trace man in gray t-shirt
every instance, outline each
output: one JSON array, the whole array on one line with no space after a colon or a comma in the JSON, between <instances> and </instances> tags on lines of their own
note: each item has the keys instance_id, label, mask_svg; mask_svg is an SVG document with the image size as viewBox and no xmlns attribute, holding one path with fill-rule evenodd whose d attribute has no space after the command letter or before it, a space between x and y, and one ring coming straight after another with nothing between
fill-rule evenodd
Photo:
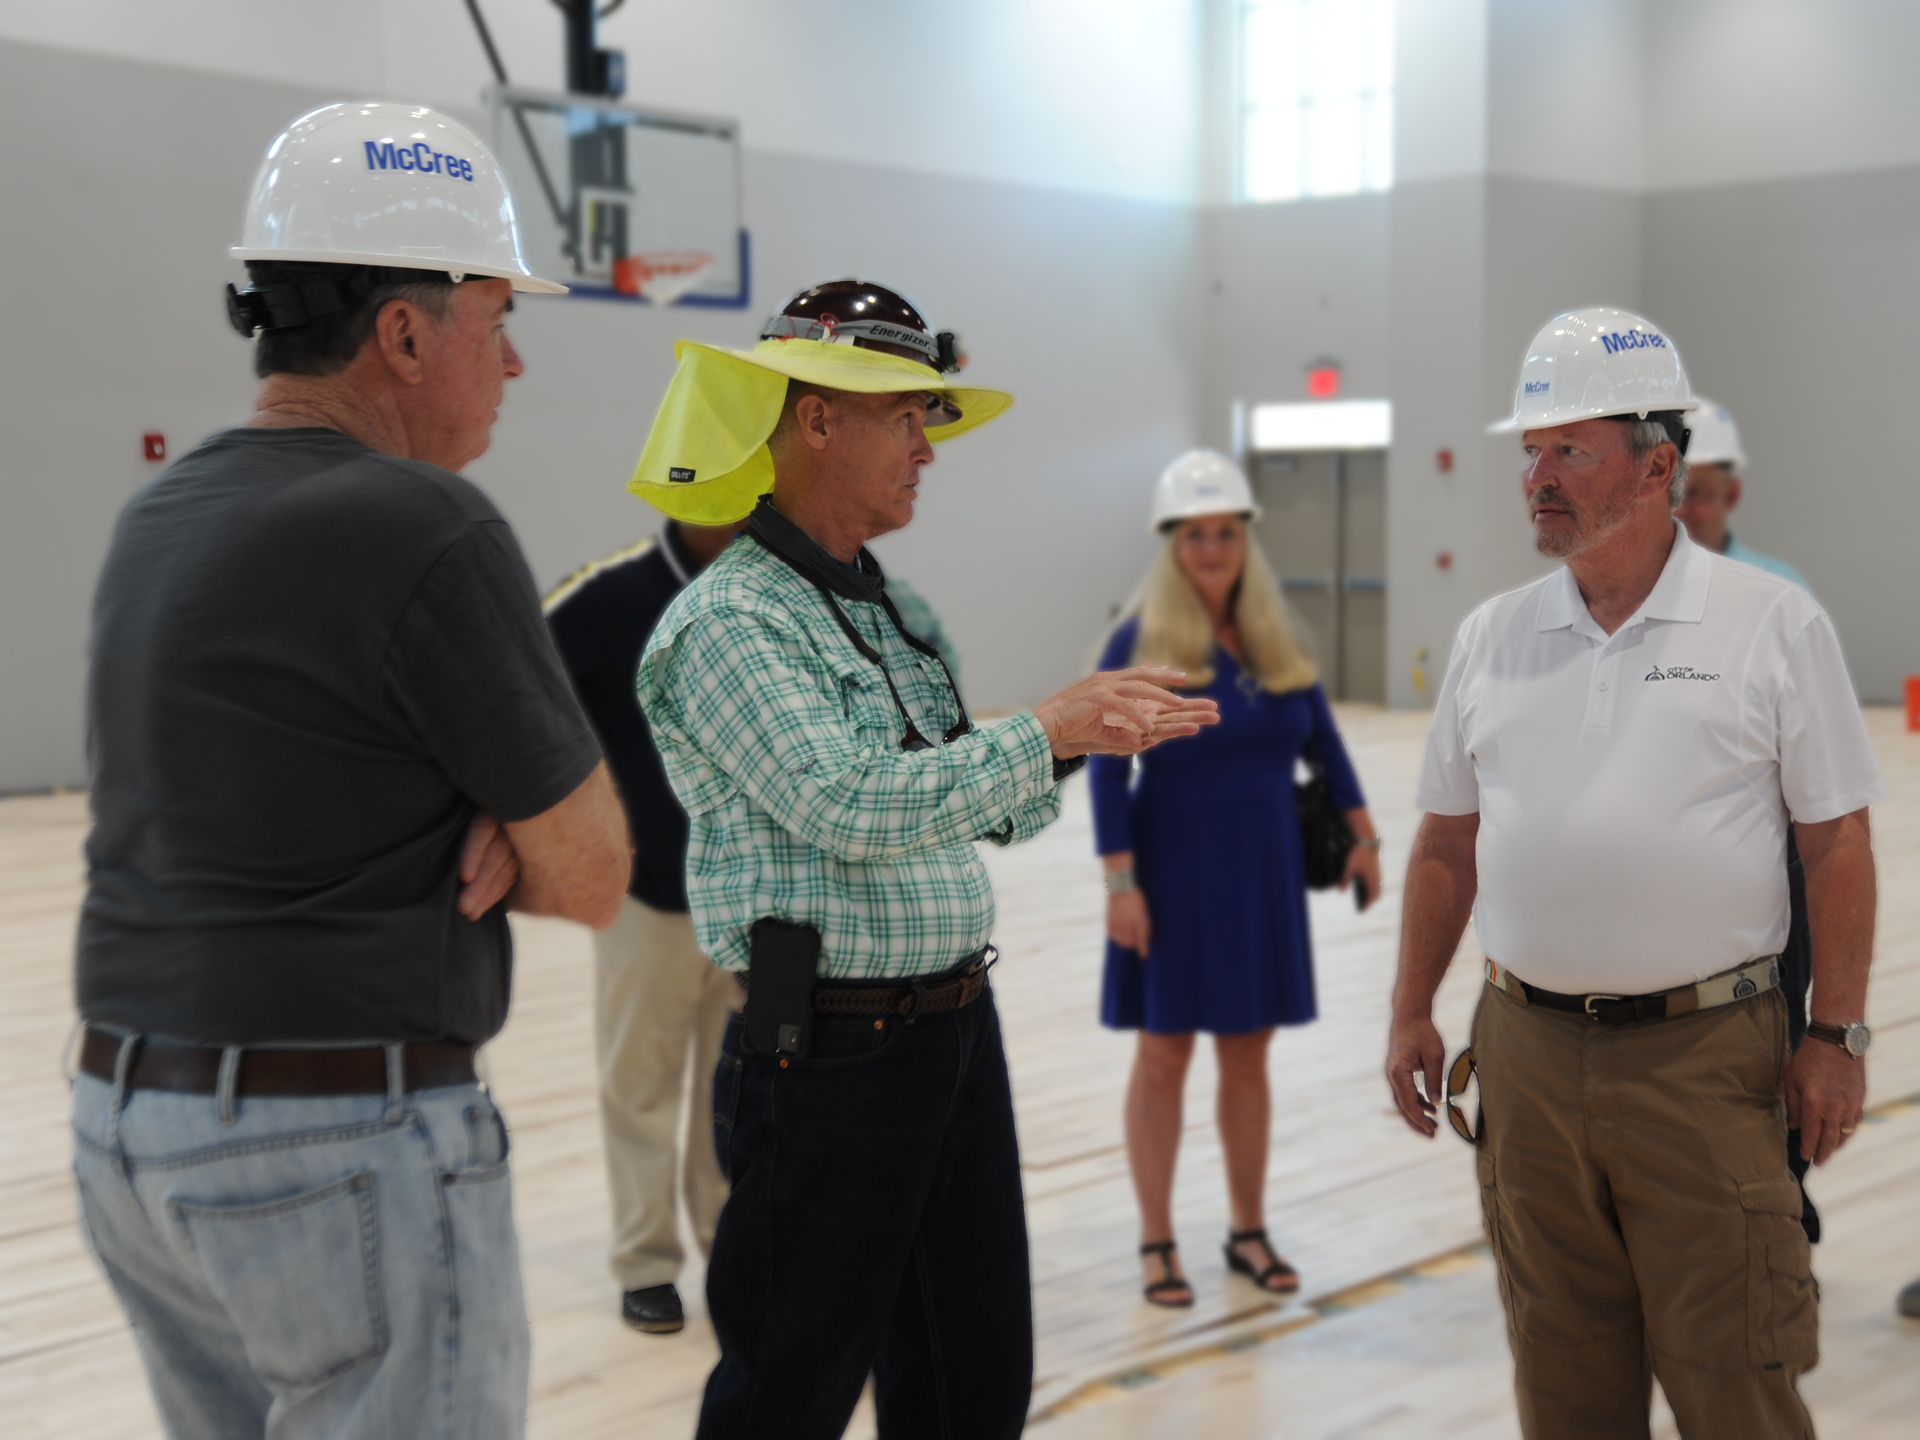
<instances>
[{"instance_id":1,"label":"man in gray t-shirt","mask_svg":"<svg viewBox=\"0 0 1920 1440\"><path fill-rule=\"evenodd\" d=\"M505 1022L511 973L506 909L610 924L625 886L630 852L606 767L550 643L519 545L487 497L455 473L484 451L504 386L522 367L503 326L515 289L536 285L486 223L506 194L484 146L455 123L416 107L372 103L315 110L275 143L255 189L247 288L228 301L263 382L251 422L213 437L135 496L119 520L96 594L88 714L94 819L76 968L84 1035L74 1092L75 1168L86 1232L132 1325L168 1435L518 1437L524 1428L529 1343L510 1202L505 1123L476 1077L473 1052ZM395 129L416 137L408 171L384 163ZM341 223L318 237L301 232L317 214Z\"/></svg>"}]
</instances>

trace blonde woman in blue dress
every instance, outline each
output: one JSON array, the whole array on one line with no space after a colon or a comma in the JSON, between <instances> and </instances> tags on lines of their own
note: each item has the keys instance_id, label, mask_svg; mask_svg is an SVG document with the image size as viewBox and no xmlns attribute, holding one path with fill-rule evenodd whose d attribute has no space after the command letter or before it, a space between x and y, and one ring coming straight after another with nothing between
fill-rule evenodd
<instances>
[{"instance_id":1,"label":"blonde woman in blue dress","mask_svg":"<svg viewBox=\"0 0 1920 1440\"><path fill-rule=\"evenodd\" d=\"M1297 1290L1300 1278L1267 1239L1263 1210L1270 1116L1267 1052L1274 1026L1308 1023L1316 1016L1302 849L1294 801L1295 766L1304 751L1316 759L1357 840L1340 887L1361 880L1368 898L1380 894L1378 839L1311 658L1297 641L1276 583L1248 529L1259 513L1243 474L1223 455L1196 450L1174 462L1158 482L1151 525L1165 540L1137 596L1109 636L1098 668L1160 663L1187 672L1190 690L1219 702L1219 725L1130 760L1098 757L1089 764L1097 840L1109 891L1102 1022L1140 1034L1125 1106L1128 1152L1140 1209L1145 1299L1162 1306L1190 1306L1194 1295L1176 1256L1171 1211L1186 1076L1198 1031L1213 1033L1219 1074L1217 1109L1233 1217L1224 1253L1229 1268L1271 1294Z\"/></svg>"}]
</instances>

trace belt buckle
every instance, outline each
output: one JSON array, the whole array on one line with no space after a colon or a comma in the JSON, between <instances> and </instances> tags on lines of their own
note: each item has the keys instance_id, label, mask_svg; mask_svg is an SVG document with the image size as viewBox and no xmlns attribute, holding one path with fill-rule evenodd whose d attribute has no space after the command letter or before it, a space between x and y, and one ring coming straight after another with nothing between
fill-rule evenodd
<instances>
[{"instance_id":1,"label":"belt buckle","mask_svg":"<svg viewBox=\"0 0 1920 1440\"><path fill-rule=\"evenodd\" d=\"M1593 1006L1596 1001L1622 1001L1626 999L1625 995L1592 993L1585 995L1583 1009L1587 1016L1597 1022L1602 1018L1595 1013Z\"/></svg>"}]
</instances>

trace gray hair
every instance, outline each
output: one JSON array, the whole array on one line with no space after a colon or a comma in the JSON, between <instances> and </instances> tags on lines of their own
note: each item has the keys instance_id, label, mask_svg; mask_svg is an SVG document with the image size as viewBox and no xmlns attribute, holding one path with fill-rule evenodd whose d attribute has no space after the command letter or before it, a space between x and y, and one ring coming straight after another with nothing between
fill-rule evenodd
<instances>
[{"instance_id":1,"label":"gray hair","mask_svg":"<svg viewBox=\"0 0 1920 1440\"><path fill-rule=\"evenodd\" d=\"M1628 447L1632 458L1637 462L1642 460L1661 444L1673 442L1673 438L1664 424L1651 418L1643 419L1628 417L1622 422L1626 425ZM1670 506L1677 508L1683 501L1688 464L1683 453L1679 458L1669 486Z\"/></svg>"}]
</instances>

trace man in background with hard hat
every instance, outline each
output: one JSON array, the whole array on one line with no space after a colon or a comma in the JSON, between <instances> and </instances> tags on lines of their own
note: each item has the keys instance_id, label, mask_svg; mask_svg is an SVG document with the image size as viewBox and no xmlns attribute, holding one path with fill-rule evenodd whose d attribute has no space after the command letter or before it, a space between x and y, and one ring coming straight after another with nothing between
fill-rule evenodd
<instances>
[{"instance_id":1,"label":"man in background with hard hat","mask_svg":"<svg viewBox=\"0 0 1920 1440\"><path fill-rule=\"evenodd\" d=\"M1726 408L1703 396L1696 396L1697 408L1687 415L1690 432L1683 498L1674 515L1685 525L1690 539L1706 549L1775 574L1810 592L1804 577L1789 563L1753 550L1735 539L1728 520L1742 497L1742 476L1747 462L1734 419ZM1789 935L1782 949L1782 992L1788 1002L1789 1043L1796 1050L1804 1037L1811 975L1804 870L1790 829L1787 847L1790 911ZM1812 1244L1820 1240L1822 1221L1803 1183L1810 1164L1800 1150L1800 1134L1788 1131L1788 1161L1802 1189L1802 1223Z\"/></svg>"},{"instance_id":2,"label":"man in background with hard hat","mask_svg":"<svg viewBox=\"0 0 1920 1440\"><path fill-rule=\"evenodd\" d=\"M85 1228L136 1334L163 1424L172 1437L517 1437L524 1432L529 1341L510 1200L505 1124L475 1073L475 1052L505 1021L512 967L507 908L607 925L627 882L627 839L603 761L547 636L520 547L492 503L455 473L485 450L505 381L522 371L503 324L515 290L554 290L521 262L499 167L471 132L429 109L369 101L312 111L273 143L255 185L241 247L253 283L227 301L263 381L252 420L212 437L133 498L121 515L96 593L88 708L93 819L77 958L78 1006L86 1024L74 1093L75 1165Z\"/></svg>"},{"instance_id":3,"label":"man in background with hard hat","mask_svg":"<svg viewBox=\"0 0 1920 1440\"><path fill-rule=\"evenodd\" d=\"M1810 587L1797 569L1788 562L1758 552L1738 541L1730 527L1731 514L1741 502L1746 458L1733 417L1722 405L1698 396L1698 408L1688 415L1692 436L1687 455L1687 474L1683 498L1675 512L1696 544L1734 560L1769 571L1810 592Z\"/></svg>"},{"instance_id":4,"label":"man in background with hard hat","mask_svg":"<svg viewBox=\"0 0 1920 1440\"><path fill-rule=\"evenodd\" d=\"M1795 1382L1817 1359L1817 1306L1798 1188L1783 1159L1785 1129L1797 1123L1808 1159L1826 1161L1861 1122L1875 885L1866 806L1886 793L1830 621L1804 590L1698 547L1671 516L1685 480L1686 416L1696 405L1673 343L1649 321L1615 309L1557 316L1536 336L1523 362L1514 415L1528 458L1521 478L1540 552L1568 562L1543 580L1483 604L1462 625L1437 706L1417 799L1425 813L1410 862L1387 1070L1398 1107L1414 1129L1432 1136L1437 1105L1478 1149L1479 1181L1513 1347L1522 1433L1540 1440L1644 1440L1656 1375L1687 1440L1805 1440L1812 1427ZM1789 824L1806 859L1816 979L1808 1045L1790 1051L1779 954L1789 928L1785 852ZM1471 1044L1439 1093L1445 1057L1430 1005L1471 913L1488 963ZM1477 1127L1452 1100L1478 1069L1482 1101Z\"/></svg>"},{"instance_id":5,"label":"man in background with hard hat","mask_svg":"<svg viewBox=\"0 0 1920 1440\"><path fill-rule=\"evenodd\" d=\"M707 1385L699 1437L839 1437L871 1372L883 1436L1014 1437L1022 1429L1031 1389L1032 1339L1026 1236L1008 1073L987 975L994 906L975 841L1023 841L1057 817L1060 784L1091 752L1132 753L1216 719L1212 702L1174 695L1175 672L1143 669L1093 676L1014 718L974 725L938 652L907 628L865 543L908 524L932 446L1001 414L1011 396L954 382L956 345L894 291L851 279L808 289L771 320L751 352L680 342L678 367L643 453L632 487L674 517L714 524L748 516L746 532L666 610L641 663L638 691L673 786L690 817L688 896L701 949L747 984L745 1013L730 1023L715 1081L715 1137L732 1186L708 1267L708 1301L722 1356Z\"/></svg>"}]
</instances>

